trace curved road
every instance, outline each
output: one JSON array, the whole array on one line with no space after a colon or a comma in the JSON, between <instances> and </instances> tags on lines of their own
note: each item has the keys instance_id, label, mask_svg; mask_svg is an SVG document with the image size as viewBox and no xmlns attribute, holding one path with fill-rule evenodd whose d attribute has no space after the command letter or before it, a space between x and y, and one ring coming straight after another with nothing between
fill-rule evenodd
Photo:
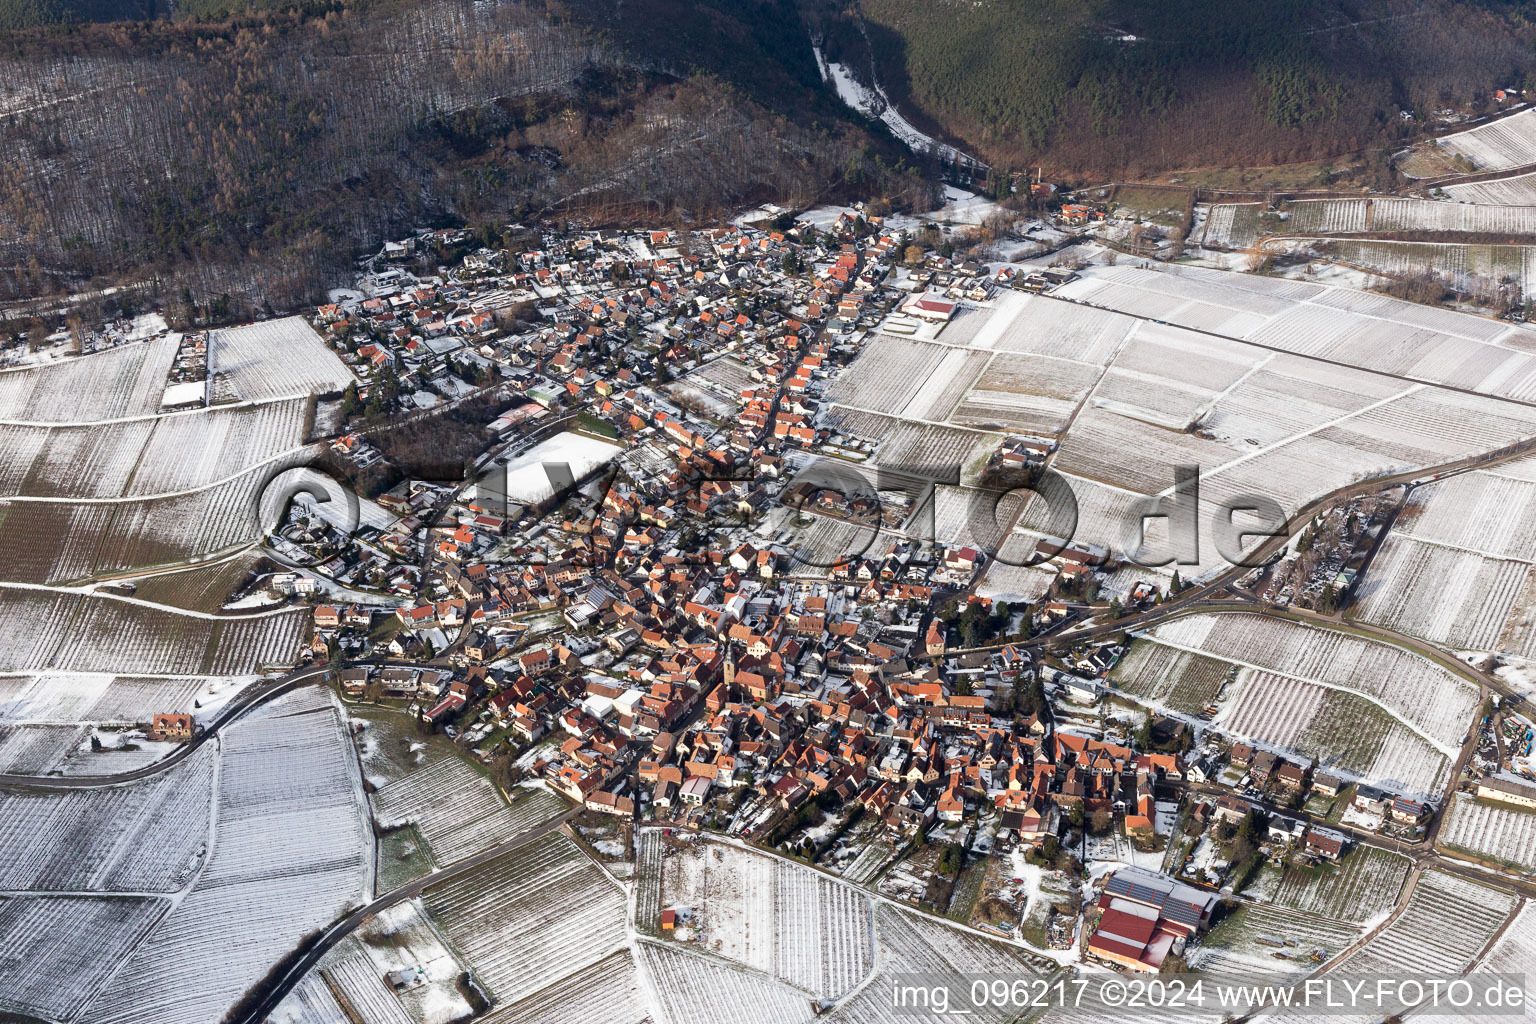
<instances>
[{"instance_id":1,"label":"curved road","mask_svg":"<svg viewBox=\"0 0 1536 1024\"><path fill-rule=\"evenodd\" d=\"M138 781L159 774L185 759L216 734L223 727L264 703L327 675L330 671L329 666L318 666L294 671L276 679L256 684L231 700L206 727L165 757L138 769L108 775L48 776L0 774L0 787L42 791L58 791L108 787Z\"/></svg>"},{"instance_id":2,"label":"curved road","mask_svg":"<svg viewBox=\"0 0 1536 1024\"><path fill-rule=\"evenodd\" d=\"M316 937L292 963L276 978L265 981L263 994L241 1017L229 1019L228 1024L261 1024L313 966L332 948L374 914L419 895L427 888L459 877L505 855L558 828L583 809L577 805L551 820L519 833L489 849L446 868L440 869L388 892L335 921Z\"/></svg>"}]
</instances>

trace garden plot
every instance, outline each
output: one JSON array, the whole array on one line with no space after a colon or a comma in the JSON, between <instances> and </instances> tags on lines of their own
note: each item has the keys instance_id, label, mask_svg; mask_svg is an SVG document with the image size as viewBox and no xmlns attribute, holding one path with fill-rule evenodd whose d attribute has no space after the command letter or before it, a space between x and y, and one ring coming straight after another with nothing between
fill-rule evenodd
<instances>
[{"instance_id":1,"label":"garden plot","mask_svg":"<svg viewBox=\"0 0 1536 1024\"><path fill-rule=\"evenodd\" d=\"M1536 172L1523 174L1490 180L1442 186L1441 190L1455 202L1515 206L1536 206Z\"/></svg>"},{"instance_id":2,"label":"garden plot","mask_svg":"<svg viewBox=\"0 0 1536 1024\"><path fill-rule=\"evenodd\" d=\"M340 1004L351 1011L349 1016L344 1010L343 1020L359 1020L374 1024L411 1024L412 1020L384 980L385 970L379 970L368 958L356 937L348 937L324 957L318 975Z\"/></svg>"},{"instance_id":3,"label":"garden plot","mask_svg":"<svg viewBox=\"0 0 1536 1024\"><path fill-rule=\"evenodd\" d=\"M301 317L291 317L212 332L206 349L214 402L294 397L340 391L357 378Z\"/></svg>"},{"instance_id":4,"label":"garden plot","mask_svg":"<svg viewBox=\"0 0 1536 1024\"><path fill-rule=\"evenodd\" d=\"M356 954L348 977L355 980L343 987L337 969L326 968L324 972L347 996L347 1002L356 1007L363 998L386 1001L401 1008L400 1019L421 1024L449 1024L473 1014L473 1009L455 985L464 968L432 927L416 899L387 908L365 922L355 935ZM409 987L393 993L383 980L387 972L403 969L413 972L417 981ZM354 985L363 989L368 996L351 997ZM365 1014L366 1019L375 1020L374 1014Z\"/></svg>"},{"instance_id":5,"label":"garden plot","mask_svg":"<svg viewBox=\"0 0 1536 1024\"><path fill-rule=\"evenodd\" d=\"M1216 699L1224 685L1233 674L1233 665L1222 660L1161 645L1150 639L1142 638L1133 643L1129 652L1109 675L1115 687L1154 705L1185 714L1198 714Z\"/></svg>"},{"instance_id":6,"label":"garden plot","mask_svg":"<svg viewBox=\"0 0 1536 1024\"><path fill-rule=\"evenodd\" d=\"M41 366L0 372L0 421L47 422L85 422L154 414L160 405L166 380L179 344L179 335L170 335L156 340L126 345Z\"/></svg>"},{"instance_id":7,"label":"garden plot","mask_svg":"<svg viewBox=\"0 0 1536 1024\"><path fill-rule=\"evenodd\" d=\"M722 394L736 397L742 390L754 387L750 368L735 356L727 356L710 360L700 367L687 375L688 379L698 378L709 383Z\"/></svg>"},{"instance_id":8,"label":"garden plot","mask_svg":"<svg viewBox=\"0 0 1536 1024\"><path fill-rule=\"evenodd\" d=\"M373 797L374 815L381 828L392 829L413 823L426 841L438 866L445 866L489 848L525 830L558 816L566 807L560 799L542 788L519 789L517 798L508 806L491 782L457 757L449 757L378 790Z\"/></svg>"},{"instance_id":9,"label":"garden plot","mask_svg":"<svg viewBox=\"0 0 1536 1024\"><path fill-rule=\"evenodd\" d=\"M1406 857L1377 847L1358 845L1347 853L1337 865L1315 869L1287 868L1274 900L1277 905L1339 921L1347 921L1363 925L1394 907L1411 865Z\"/></svg>"},{"instance_id":10,"label":"garden plot","mask_svg":"<svg viewBox=\"0 0 1536 1024\"><path fill-rule=\"evenodd\" d=\"M1438 842L1446 847L1482 858L1500 862L1526 872L1536 871L1536 813L1507 805L1481 800L1469 793L1456 793L1447 807Z\"/></svg>"},{"instance_id":11,"label":"garden plot","mask_svg":"<svg viewBox=\"0 0 1536 1024\"><path fill-rule=\"evenodd\" d=\"M625 896L567 837L551 832L459 878L427 890L422 899L427 912L451 947L465 960L479 984L497 1004L514 1004L609 956L626 943Z\"/></svg>"},{"instance_id":12,"label":"garden plot","mask_svg":"<svg viewBox=\"0 0 1536 1024\"><path fill-rule=\"evenodd\" d=\"M951 352L945 346L886 335L879 335L864 347L856 359L828 384L825 393L829 401L864 409L893 413L905 407Z\"/></svg>"},{"instance_id":13,"label":"garden plot","mask_svg":"<svg viewBox=\"0 0 1536 1024\"><path fill-rule=\"evenodd\" d=\"M198 1024L219 1019L242 994L306 936L362 902L369 890L372 841L365 818L360 776L338 712L333 706L303 712L313 695L299 693L268 705L266 714L237 722L222 733L217 808L211 851L192 888L89 1004L82 1020Z\"/></svg>"},{"instance_id":14,"label":"garden plot","mask_svg":"<svg viewBox=\"0 0 1536 1024\"><path fill-rule=\"evenodd\" d=\"M642 941L639 945L639 961L664 1019L674 1024L721 1024L725 1022L750 1021L759 1024L809 1024L814 1015L814 1003L809 995L759 974L744 971L712 958L677 947Z\"/></svg>"},{"instance_id":15,"label":"garden plot","mask_svg":"<svg viewBox=\"0 0 1536 1024\"><path fill-rule=\"evenodd\" d=\"M1518 900L1511 893L1430 869L1420 876L1400 917L1336 967L1339 972L1351 974L1405 975L1445 973L1450 974L1464 972L1513 911Z\"/></svg>"},{"instance_id":16,"label":"garden plot","mask_svg":"<svg viewBox=\"0 0 1536 1024\"><path fill-rule=\"evenodd\" d=\"M1433 141L1432 145L1441 151L1465 158L1479 171L1511 169L1536 162L1536 109L1528 109L1477 127L1443 136Z\"/></svg>"},{"instance_id":17,"label":"garden plot","mask_svg":"<svg viewBox=\"0 0 1536 1024\"><path fill-rule=\"evenodd\" d=\"M1242 904L1230 915L1218 923L1188 955L1190 967L1212 974L1265 974L1295 980L1313 971L1359 938L1362 929L1349 924L1278 907Z\"/></svg>"},{"instance_id":18,"label":"garden plot","mask_svg":"<svg viewBox=\"0 0 1536 1024\"><path fill-rule=\"evenodd\" d=\"M1388 644L1309 625L1243 613L1193 615L1155 627L1151 635L1161 642L1250 667L1369 696L1452 751L1456 750L1478 704L1478 691L1474 686L1432 662Z\"/></svg>"},{"instance_id":19,"label":"garden plot","mask_svg":"<svg viewBox=\"0 0 1536 1024\"><path fill-rule=\"evenodd\" d=\"M0 949L11 968L0 973L0 1010L40 1019L61 1020L73 1017L168 908L169 900L103 896L0 896Z\"/></svg>"},{"instance_id":20,"label":"garden plot","mask_svg":"<svg viewBox=\"0 0 1536 1024\"><path fill-rule=\"evenodd\" d=\"M1048 434L1055 434L1065 430L1075 409L1087 395L1100 373L1097 365L1048 356L1000 352L995 355L970 390L965 393L952 413L953 423Z\"/></svg>"}]
</instances>

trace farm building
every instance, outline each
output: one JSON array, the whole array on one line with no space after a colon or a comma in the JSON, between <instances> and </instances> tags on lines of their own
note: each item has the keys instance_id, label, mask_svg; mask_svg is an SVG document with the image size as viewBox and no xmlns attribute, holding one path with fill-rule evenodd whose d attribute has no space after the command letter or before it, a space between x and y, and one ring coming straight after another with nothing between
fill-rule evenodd
<instances>
[{"instance_id":1,"label":"farm building","mask_svg":"<svg viewBox=\"0 0 1536 1024\"><path fill-rule=\"evenodd\" d=\"M924 293L913 298L901 307L903 312L932 322L943 323L948 321L954 314L956 303L931 293Z\"/></svg>"},{"instance_id":2,"label":"farm building","mask_svg":"<svg viewBox=\"0 0 1536 1024\"><path fill-rule=\"evenodd\" d=\"M1176 881L1168 876L1133 866L1118 870L1107 882L1099 903L1102 914L1088 945L1090 954L1137 971L1156 972L1176 943L1206 927L1218 899L1217 895Z\"/></svg>"},{"instance_id":3,"label":"farm building","mask_svg":"<svg viewBox=\"0 0 1536 1024\"><path fill-rule=\"evenodd\" d=\"M1536 787L1502 778L1484 778L1478 782L1477 796L1482 799L1491 800L1528 808L1536 807Z\"/></svg>"}]
</instances>

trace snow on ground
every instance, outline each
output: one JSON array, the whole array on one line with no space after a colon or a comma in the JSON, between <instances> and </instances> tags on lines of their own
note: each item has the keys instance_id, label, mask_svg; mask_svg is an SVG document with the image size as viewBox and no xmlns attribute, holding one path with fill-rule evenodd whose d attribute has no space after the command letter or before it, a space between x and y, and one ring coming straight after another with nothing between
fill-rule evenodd
<instances>
[{"instance_id":1,"label":"snow on ground","mask_svg":"<svg viewBox=\"0 0 1536 1024\"><path fill-rule=\"evenodd\" d=\"M516 502L535 503L547 499L555 493L555 483L568 478L578 479L619 456L624 449L619 445L583 434L566 432L544 441L506 464L506 497Z\"/></svg>"},{"instance_id":2,"label":"snow on ground","mask_svg":"<svg viewBox=\"0 0 1536 1024\"><path fill-rule=\"evenodd\" d=\"M215 401L286 397L340 391L357 378L302 317L295 316L217 331L211 336L206 350Z\"/></svg>"},{"instance_id":3,"label":"snow on ground","mask_svg":"<svg viewBox=\"0 0 1536 1024\"><path fill-rule=\"evenodd\" d=\"M361 779L333 697L300 691L268 705L267 714L242 720L221 734L217 812L207 861L192 888L89 1004L81 1020L166 1024L199 1024L220 1018L239 997L306 934L331 922L338 914L360 903L369 889L373 842L363 814Z\"/></svg>"},{"instance_id":4,"label":"snow on ground","mask_svg":"<svg viewBox=\"0 0 1536 1024\"><path fill-rule=\"evenodd\" d=\"M913 126L896 108L878 86L872 89L859 82L845 65L834 62L822 62L818 50L818 62L823 64L823 75L830 80L842 100L851 108L863 114L881 120L893 134L916 152L933 152L939 159L952 162L969 161L969 157L950 146L932 138Z\"/></svg>"}]
</instances>

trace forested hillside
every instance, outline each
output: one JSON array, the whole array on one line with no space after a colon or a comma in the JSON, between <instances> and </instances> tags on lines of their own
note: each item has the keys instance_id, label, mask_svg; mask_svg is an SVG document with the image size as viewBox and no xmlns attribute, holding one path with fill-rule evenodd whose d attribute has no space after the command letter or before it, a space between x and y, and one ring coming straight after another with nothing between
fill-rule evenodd
<instances>
[{"instance_id":1,"label":"forested hillside","mask_svg":"<svg viewBox=\"0 0 1536 1024\"><path fill-rule=\"evenodd\" d=\"M271 15L201 24L163 20L12 33L0 69L0 297L28 296L152 271L165 295L232 296L287 308L336 283L357 253L417 224L452 221L479 226L550 216L668 218L681 212L699 218L768 198L807 202L856 187L899 194L927 186L896 169L894 146L881 155L857 126L835 118L790 120L740 90L682 67L668 77L636 64L618 44L566 12L509 0L418 0L331 11L323 16Z\"/></svg>"},{"instance_id":2,"label":"forested hillside","mask_svg":"<svg viewBox=\"0 0 1536 1024\"><path fill-rule=\"evenodd\" d=\"M969 145L994 164L1107 174L1218 164L1255 165L1330 156L1413 133L1438 105L1488 99L1497 87L1521 87L1536 67L1529 4L1495 0L869 0L824 11L819 18L829 56L875 77L905 110ZM1400 118L1402 108L1418 114L1417 124Z\"/></svg>"}]
</instances>

